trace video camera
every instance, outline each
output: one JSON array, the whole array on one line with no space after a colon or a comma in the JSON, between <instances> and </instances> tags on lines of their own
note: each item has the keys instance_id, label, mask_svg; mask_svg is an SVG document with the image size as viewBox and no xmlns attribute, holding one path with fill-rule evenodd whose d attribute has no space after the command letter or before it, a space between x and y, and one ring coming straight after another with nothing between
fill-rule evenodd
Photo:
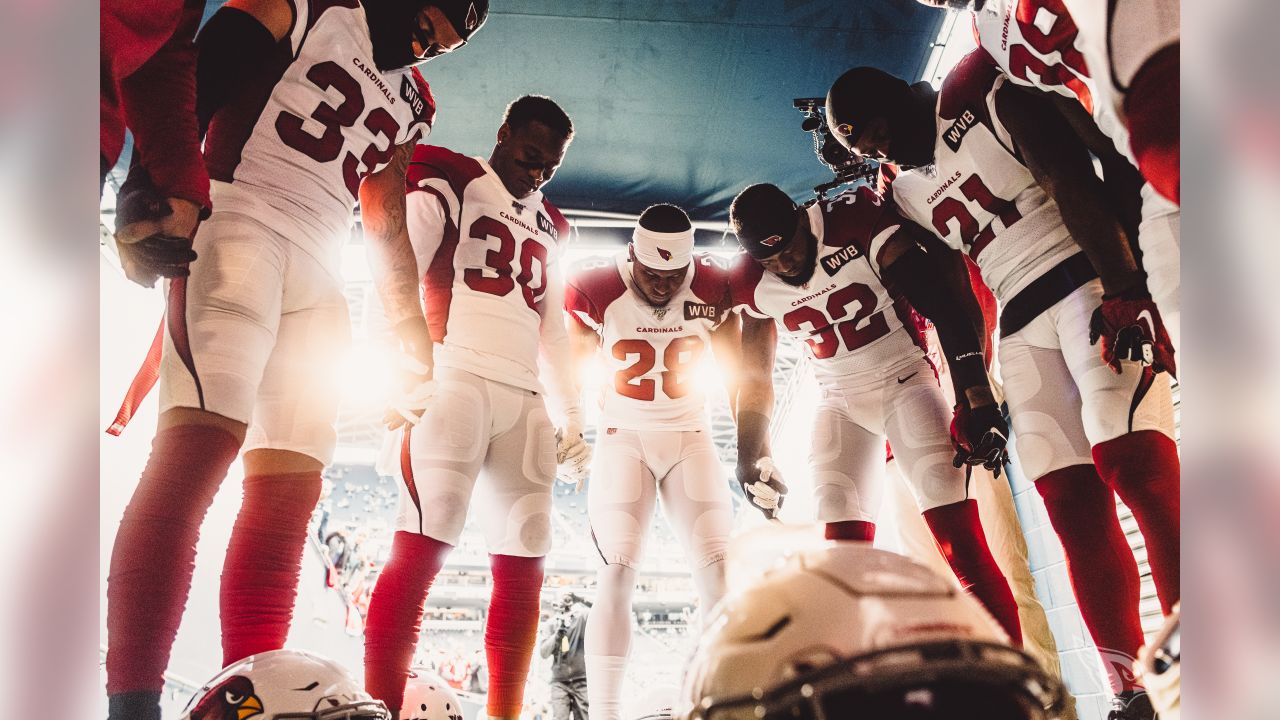
<instances>
[{"instance_id":1,"label":"video camera","mask_svg":"<svg viewBox=\"0 0 1280 720\"><path fill-rule=\"evenodd\" d=\"M823 199L828 191L846 184L862 181L874 183L878 177L880 163L859 158L841 146L827 126L824 97L795 98L792 105L805 116L800 129L812 134L815 153L820 161L836 175L833 180L813 187L816 197L810 203Z\"/></svg>"}]
</instances>

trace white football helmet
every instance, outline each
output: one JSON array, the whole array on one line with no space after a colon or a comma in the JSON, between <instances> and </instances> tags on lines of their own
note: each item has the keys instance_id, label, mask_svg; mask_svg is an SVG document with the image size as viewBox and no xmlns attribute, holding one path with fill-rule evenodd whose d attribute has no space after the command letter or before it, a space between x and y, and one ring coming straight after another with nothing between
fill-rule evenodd
<instances>
[{"instance_id":1,"label":"white football helmet","mask_svg":"<svg viewBox=\"0 0 1280 720\"><path fill-rule=\"evenodd\" d=\"M180 720L390 720L390 714L383 703L372 699L344 668L331 660L306 652L294 650L275 650L251 656L229 666L204 685L189 702Z\"/></svg>"},{"instance_id":2,"label":"white football helmet","mask_svg":"<svg viewBox=\"0 0 1280 720\"><path fill-rule=\"evenodd\" d=\"M933 720L981 717L985 720L1046 720L1057 717L1063 704L1063 688L1028 655L1010 645L996 623L977 602L922 565L904 557L857 543L838 543L795 554L747 586L723 599L707 626L688 669L676 717L683 720Z\"/></svg>"},{"instance_id":3,"label":"white football helmet","mask_svg":"<svg viewBox=\"0 0 1280 720\"><path fill-rule=\"evenodd\" d=\"M400 720L464 720L459 698L454 691L440 676L425 668L414 668L411 672L405 688L404 699L400 713Z\"/></svg>"}]
</instances>

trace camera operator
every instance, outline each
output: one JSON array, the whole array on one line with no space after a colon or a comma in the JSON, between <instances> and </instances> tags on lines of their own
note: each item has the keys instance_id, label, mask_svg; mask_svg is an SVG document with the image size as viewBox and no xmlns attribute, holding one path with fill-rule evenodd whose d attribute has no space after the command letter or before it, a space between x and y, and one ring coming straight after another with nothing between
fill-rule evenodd
<instances>
[{"instance_id":1,"label":"camera operator","mask_svg":"<svg viewBox=\"0 0 1280 720\"><path fill-rule=\"evenodd\" d=\"M579 597L570 592L560 597L553 610L554 614L544 625L539 649L541 657L552 659L551 698L553 720L569 720L572 713L576 720L588 720L588 708L584 642L588 605Z\"/></svg>"}]
</instances>

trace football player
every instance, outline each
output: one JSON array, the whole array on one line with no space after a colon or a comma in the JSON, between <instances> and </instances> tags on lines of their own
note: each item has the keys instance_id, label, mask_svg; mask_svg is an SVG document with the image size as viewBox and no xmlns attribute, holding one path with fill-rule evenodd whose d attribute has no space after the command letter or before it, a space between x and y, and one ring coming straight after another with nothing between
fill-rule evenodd
<instances>
[{"instance_id":1,"label":"football player","mask_svg":"<svg viewBox=\"0 0 1280 720\"><path fill-rule=\"evenodd\" d=\"M822 394L814 420L811 461L818 516L829 539L872 541L885 473L885 440L889 439L936 541L962 584L983 602L1016 643L1021 639L1017 609L1006 580L993 559L960 466L966 462L996 469L1003 463L1007 428L993 397L985 370L977 307L962 264L944 267L917 242L926 234L865 186L802 209L775 185L756 184L739 193L730 207L730 221L744 250L732 268L732 303L743 312L742 355L753 360L744 364L738 399L738 478L751 502L768 515L776 511L786 490L763 446L773 406L772 370L776 339L775 323L806 344ZM918 343L918 335L902 323L907 309L893 300L901 296L936 323L952 372L957 401L953 420L933 369ZM955 449L946 427L951 418Z\"/></svg>"},{"instance_id":2,"label":"football player","mask_svg":"<svg viewBox=\"0 0 1280 720\"><path fill-rule=\"evenodd\" d=\"M321 489L321 471L333 453L338 399L331 375L350 333L340 274L340 247L350 234L357 195L363 202L367 242L377 246L404 226L403 178L413 146L430 131L436 109L429 88L414 64L464 44L488 13L485 0L389 0L377 3L295 3L288 0L236 0L215 13L200 34L199 111L210 123L204 147L216 210L200 227L193 243L202 260L168 286L168 312L159 367L161 418L150 456L115 538L107 590L107 677L111 718L158 718L163 675L189 590L199 526L233 459L245 448L244 498L224 562L220 601L224 664L283 646L288 634L307 526ZM118 431L139 398L131 395L114 430Z\"/></svg>"},{"instance_id":3,"label":"football player","mask_svg":"<svg viewBox=\"0 0 1280 720\"><path fill-rule=\"evenodd\" d=\"M1104 298L1104 290L1127 287L1140 274L1114 214L1110 212L1087 151L1044 97L1010 86L984 50L977 49L959 63L936 94L928 85L912 85L872 68L854 68L840 77L827 95L827 114L837 137L852 152L914 168L895 177L889 191L904 214L929 227L947 244L970 255L1001 304L999 358L1023 472L1035 482L1064 548L1080 609L1109 671L1118 719L1150 717L1148 701L1134 681L1132 661L1144 639L1138 619L1138 570L1116 516L1113 490L1133 511L1145 538L1154 580L1166 611L1179 597L1179 461L1174 439L1169 377L1142 363L1118 359L1109 368L1090 347L1090 317L1113 320L1130 312L1159 329L1158 312Z\"/></svg>"},{"instance_id":4,"label":"football player","mask_svg":"<svg viewBox=\"0 0 1280 720\"><path fill-rule=\"evenodd\" d=\"M1129 132L1115 104L1107 101L1109 65L1099 68L1086 62L1080 32L1062 0L965 0L964 5L973 9L973 27L980 43L1012 83L1054 94L1057 107L1102 164L1108 192L1121 206L1125 219L1134 222L1150 295L1159 309L1175 349L1180 342L1180 214L1176 205L1158 194L1151 184L1133 180L1137 163ZM1177 82L1159 101L1172 97L1173 118L1165 120L1177 140ZM939 6L945 0L920 0L925 4ZM1138 5L1157 4L1165 0L1142 0Z\"/></svg>"},{"instance_id":5,"label":"football player","mask_svg":"<svg viewBox=\"0 0 1280 720\"><path fill-rule=\"evenodd\" d=\"M725 553L732 522L732 501L723 468L711 435L704 394L694 373L708 349L713 349L721 375L730 386L736 373L739 336L737 316L730 311L727 270L705 253L694 253L694 230L686 213L672 204L651 205L641 214L627 250L573 274L567 283L566 308L581 363L599 352L610 374L601 391L601 417L595 443L588 507L593 540L604 564L597 572L598 594L590 613L586 636L587 687L592 717L619 720L623 678L631 640L632 596L647 534L658 497L687 555L703 618L725 592Z\"/></svg>"},{"instance_id":6,"label":"football player","mask_svg":"<svg viewBox=\"0 0 1280 720\"><path fill-rule=\"evenodd\" d=\"M1056 86L1054 90L1075 95L1098 120L1103 130L1132 154L1144 177L1166 198L1179 204L1180 12L1178 0L1136 0L1120 3L1103 0L918 0L926 6L975 11L975 29L981 45L989 50L1014 81L1039 86ZM1105 114L1127 133L1123 140L1108 128Z\"/></svg>"},{"instance_id":7,"label":"football player","mask_svg":"<svg viewBox=\"0 0 1280 720\"><path fill-rule=\"evenodd\" d=\"M401 460L405 482L390 558L377 581L367 616L365 652L366 687L390 708L400 708L430 586L461 535L477 480L481 497L480 518L490 553L493 587L484 639L489 670L488 715L497 718L518 717L537 630L544 557L551 545L552 490L558 455L570 461L573 473L585 473L590 451L583 438L564 315L560 252L569 235L569 224L541 191L560 165L573 136L571 120L557 104L543 96L524 96L508 105L488 161L426 144L416 150L407 178L408 233L394 253L378 251L373 258L375 282L409 361L417 370L415 382L398 410L410 423ZM548 360L548 383L566 417L559 442L545 405L539 373L540 349Z\"/></svg>"}]
</instances>

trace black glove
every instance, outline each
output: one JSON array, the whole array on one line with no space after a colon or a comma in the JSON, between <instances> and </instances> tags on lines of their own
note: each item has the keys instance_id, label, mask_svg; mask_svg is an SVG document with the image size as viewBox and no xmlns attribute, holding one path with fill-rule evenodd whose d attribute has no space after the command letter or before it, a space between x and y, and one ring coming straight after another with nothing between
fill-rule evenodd
<instances>
[{"instance_id":1,"label":"black glove","mask_svg":"<svg viewBox=\"0 0 1280 720\"><path fill-rule=\"evenodd\" d=\"M190 275L189 264L197 259L192 238L155 233L134 242L122 242L117 239L117 247L125 274L130 280L151 288L159 277L173 278ZM167 200L147 183L136 183L123 188L117 203L117 229L142 221L159 220L174 213Z\"/></svg>"},{"instance_id":2,"label":"black glove","mask_svg":"<svg viewBox=\"0 0 1280 720\"><path fill-rule=\"evenodd\" d=\"M991 403L972 410L966 403L956 404L950 431L952 442L956 452L953 462L954 467L981 465L998 477L1004 464L1009 461L1006 446L1009 434L1008 426L998 406Z\"/></svg>"}]
</instances>

